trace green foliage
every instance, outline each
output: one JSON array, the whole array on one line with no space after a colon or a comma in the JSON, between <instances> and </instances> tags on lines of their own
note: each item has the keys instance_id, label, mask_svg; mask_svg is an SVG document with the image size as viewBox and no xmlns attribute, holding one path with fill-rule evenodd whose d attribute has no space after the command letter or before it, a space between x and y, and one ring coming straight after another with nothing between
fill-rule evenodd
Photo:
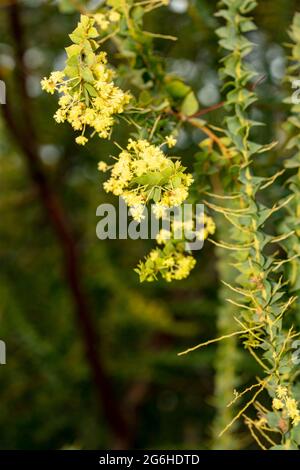
<instances>
[{"instance_id":1,"label":"green foliage","mask_svg":"<svg viewBox=\"0 0 300 470\"><path fill-rule=\"evenodd\" d=\"M255 75L243 59L252 51L252 43L242 34L255 29L255 25L243 15L255 8L256 2L242 1L222 2L227 8L217 13L226 20L226 27L217 31L221 38L220 45L229 52L224 60L220 75L230 81L231 89L227 94L225 103L232 113L225 118L227 138L235 151L234 157L241 168L234 190L232 206L214 206L214 209L225 216L232 226L231 235L232 242L226 246L233 251L233 263L239 274L236 280L237 285L228 284L229 288L239 295L238 302L231 301L241 308L236 320L245 330L243 343L262 367L265 377L258 380L257 390L242 411L245 421L253 435L262 448L265 448L264 439L270 444L273 440L267 435L275 430L281 433L281 443L288 449L293 448L290 435L300 419L300 414L293 391L295 372L295 365L292 360L292 340L297 334L292 326L287 331L284 327L284 318L295 298L285 296L283 277L277 274L281 263L273 253L266 255L266 247L271 243L277 243L277 239L265 233L264 228L266 222L272 215L290 202L291 196L270 208L258 201L257 193L272 185L278 174L270 178L264 177L254 177L252 169L252 159L255 152L267 151L269 146L263 147L250 141L252 128L258 123L250 119L247 110L256 100L255 91L244 89ZM273 400L272 407L281 411L280 421L275 425L269 417L273 415L262 411L256 397L266 389ZM245 412L254 399L261 413L256 421L248 417ZM286 402L277 403L275 396L279 397L283 387ZM291 232L286 232L280 239L288 238ZM225 429L236 421L235 416Z\"/></svg>"},{"instance_id":2,"label":"green foliage","mask_svg":"<svg viewBox=\"0 0 300 470\"><path fill-rule=\"evenodd\" d=\"M119 437L104 412L98 420L89 372L89 362L84 359L80 337L73 319L74 311L66 281L59 271L61 261L60 242L53 237L35 197L43 201L44 193L37 193L19 157L38 153L42 172L55 194L62 198L78 241L82 271L80 281L90 303L96 331L100 333L101 345L99 353L134 436L122 446L185 448L249 448L297 449L299 445L299 390L293 345L299 330L299 194L299 106L288 98L282 106L283 87L274 71L274 60L285 60L271 25L267 27L263 3L250 0L221 0L213 17L213 2L191 1L188 12L182 16L166 10L167 2L158 0L142 2L115 0L92 4L78 0L60 0L58 13L54 7L40 7L34 20L26 3L22 10L30 35L25 69L10 67L7 58L0 63L0 73L9 79L9 96L19 96L34 121L35 136L28 138L26 122L21 122L16 99L8 102L20 132L15 134L8 115L2 115L15 140L1 126L1 178L6 195L0 198L0 207L3 211L0 291L1 335L15 350L11 367L1 368L2 401L8 403L0 415L0 422L7 432L2 441L3 448L59 448L71 445L81 448L101 448L119 443ZM160 231L156 246L144 257L151 244L145 240L97 242L94 235L97 186L96 162L101 154L100 171L112 171L99 195L99 203L113 201L109 193L125 197L135 220L142 219L142 212L134 206L154 201L160 218L164 207L190 202L204 202L206 207L204 250L195 256L187 250L184 238L166 240ZM18 83L24 72L27 85L49 72L44 69L62 62L61 51L68 42L67 30L73 43L66 47L65 65L42 81L43 88L50 93L59 92L59 108L54 117L59 124L67 120L78 134L75 146L69 126L52 126L49 117L55 99L37 95L35 99ZM289 34L292 41L287 81L289 87L298 78L300 58L300 16L296 14ZM175 355L197 341L200 335L207 348L180 358ZM34 68L29 59L41 42L46 50L44 60ZM11 54L12 37L3 11L5 54ZM140 285L131 266L140 258L144 258L135 270L141 281L159 281ZM293 2L279 2L292 17ZM212 88L217 96L212 103L203 102ZM220 57L216 33L223 56L218 79L216 74ZM169 14L178 40L169 35ZM252 13L256 8L260 31L258 35ZM50 18L51 37L41 26ZM267 76L264 84L255 69L257 65ZM21 225L16 208L22 207ZM282 21L280 12L274 22ZM17 50L12 59L19 61Z\"/></svg>"},{"instance_id":3,"label":"green foliage","mask_svg":"<svg viewBox=\"0 0 300 470\"><path fill-rule=\"evenodd\" d=\"M238 294L237 300L229 300L239 308L236 320L244 329L243 338L244 345L262 367L265 377L259 379L254 397L221 431L221 436L231 426L242 413L251 432L261 447L265 448L256 433L261 433L264 440L273 443L266 433L277 429L282 435L281 444L291 448L290 434L300 419L300 414L293 393L294 366L291 359L293 338L297 336L292 327L287 332L283 328L283 316L294 301L294 296L284 299L283 280L278 271L279 262L273 254L266 256L265 249L271 243L276 243L277 239L265 233L264 226L270 217L291 201L290 197L269 209L257 199L257 194L275 181L280 172L270 177L256 177L251 168L254 154L268 152L273 145L261 145L251 141L251 130L260 123L250 119L248 109L257 99L254 90L247 87L256 76L244 59L252 52L253 45L246 35L257 28L248 14L257 6L255 1L244 0L224 1L215 15L226 21L217 31L220 46L227 51L219 75L230 87L226 94L225 105L228 111L225 121L226 142L222 143L208 130L203 122L188 117L197 114L199 106L194 93L182 82L176 79L167 83L166 90L175 101L165 100L165 108L160 108L147 139L160 138L156 132L159 121L168 116L171 106L176 117L177 101L182 101L179 107L179 119L187 119L191 125L206 131L209 138L219 142L219 147L239 169L228 197L232 199L232 203L225 206L207 203L212 210L225 216L231 226L231 242L213 242L232 252L232 262L239 273L236 280L237 285L227 284L232 291ZM141 280L154 280L159 272L168 281L185 277L193 265L191 258L175 252L180 245L168 242L163 249L153 250L145 262L140 264L137 270ZM144 48L143 55L149 54L149 41L143 39L146 34L142 30L142 8L137 15L131 3L121 2L116 5L125 21L120 33ZM246 410L265 388L273 400L273 408L281 411L281 422L275 426L268 418L271 414L266 413L255 421L244 414ZM162 183L162 172L148 173L146 169L132 180L139 187L148 187L151 194L154 189L169 184L171 193L174 185L171 180ZM90 41L98 35L87 15L82 17L81 22L70 37L77 44L82 44L86 34ZM151 79L150 88L155 95L162 84L157 69L149 64L145 70ZM143 130L150 121L146 110L151 105L150 96L146 108L135 111L143 117L135 122L133 113L132 121L137 127L141 122ZM83 71L82 75L84 80L93 84L92 61ZM118 195L123 193L116 179L112 179L108 189ZM117 165L122 166L122 175L130 170L125 168L120 158L111 173L118 175ZM293 40L297 39L297 16L291 35ZM71 49L68 60L81 51ZM284 401L280 402L280 389L285 389ZM286 232L279 240L287 239L291 232ZM293 54L297 60L297 46L293 47ZM151 161L151 153L143 159ZM101 14L102 22L107 12ZM136 196L131 205L137 204ZM156 202L162 203L159 196ZM144 132L138 137L145 137ZM137 220L142 219L139 213Z\"/></svg>"}]
</instances>

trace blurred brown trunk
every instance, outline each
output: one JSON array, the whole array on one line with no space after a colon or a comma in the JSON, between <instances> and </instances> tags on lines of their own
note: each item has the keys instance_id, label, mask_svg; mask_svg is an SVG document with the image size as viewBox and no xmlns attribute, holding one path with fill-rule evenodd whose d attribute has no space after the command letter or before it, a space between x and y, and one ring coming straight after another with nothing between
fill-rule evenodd
<instances>
[{"instance_id":1,"label":"blurred brown trunk","mask_svg":"<svg viewBox=\"0 0 300 470\"><path fill-rule=\"evenodd\" d=\"M20 91L20 99L18 103L18 111L22 117L22 124L17 124L10 102L11 98L7 97L7 105L1 106L5 121L16 143L22 151L26 159L30 175L38 190L39 198L55 234L63 255L64 264L63 268L66 280L73 300L75 312L87 359L92 375L97 396L111 432L114 437L114 447L120 449L130 448L131 435L128 425L123 416L119 402L114 395L110 381L105 369L98 349L99 341L93 321L87 297L82 286L82 276L80 266L80 255L72 227L57 193L52 187L48 180L38 155L38 144L32 119L31 102L26 90L26 71L23 60L25 50L23 33L20 18L20 6L16 3L7 7L8 18L15 46L16 72L17 83Z\"/></svg>"}]
</instances>

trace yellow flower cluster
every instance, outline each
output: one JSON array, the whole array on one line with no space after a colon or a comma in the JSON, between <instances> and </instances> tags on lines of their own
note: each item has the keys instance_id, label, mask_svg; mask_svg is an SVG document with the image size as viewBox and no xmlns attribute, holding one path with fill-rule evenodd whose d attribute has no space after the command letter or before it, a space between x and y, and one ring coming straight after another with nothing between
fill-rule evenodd
<instances>
[{"instance_id":1,"label":"yellow flower cluster","mask_svg":"<svg viewBox=\"0 0 300 470\"><path fill-rule=\"evenodd\" d=\"M97 44L93 39L99 35L95 25L95 19L82 15L80 23L70 36L74 44L66 48L68 58L65 69L59 72L52 72L49 78L45 78L41 81L42 89L52 94L56 91L60 92L59 107L53 118L59 123L66 121L70 123L75 131L81 131L81 135L76 138L76 142L84 146L88 139L85 135L86 127L93 128L93 136L96 132L101 138L109 138L114 121L114 116L121 114L130 100L130 95L124 92L113 83L114 72L107 65L107 55L104 51L96 52ZM111 11L109 15L115 18L118 13Z\"/></svg>"},{"instance_id":2,"label":"yellow flower cluster","mask_svg":"<svg viewBox=\"0 0 300 470\"><path fill-rule=\"evenodd\" d=\"M292 421L295 426L300 423L300 413L296 399L290 396L287 388L282 386L278 386L276 390L276 396L273 400L272 405L274 410L282 410Z\"/></svg>"},{"instance_id":3,"label":"yellow flower cluster","mask_svg":"<svg viewBox=\"0 0 300 470\"><path fill-rule=\"evenodd\" d=\"M110 10L102 13L97 13L93 16L96 22L103 31L106 31L109 27L111 23L118 23L121 17L120 13L114 10Z\"/></svg>"},{"instance_id":4,"label":"yellow flower cluster","mask_svg":"<svg viewBox=\"0 0 300 470\"><path fill-rule=\"evenodd\" d=\"M135 271L139 274L141 282L146 281L150 282L157 279L158 274L161 274L162 278L169 282L173 280L181 280L187 278L197 261L191 256L183 252L178 250L176 246L173 246L173 250L169 245L168 249L164 248L165 249L156 248L152 250L146 258L144 262L140 262Z\"/></svg>"},{"instance_id":5,"label":"yellow flower cluster","mask_svg":"<svg viewBox=\"0 0 300 470\"><path fill-rule=\"evenodd\" d=\"M214 220L211 217L204 214L204 225L203 232L204 230L203 236L204 240L208 238L209 235L213 235L215 233L216 227Z\"/></svg>"},{"instance_id":6,"label":"yellow flower cluster","mask_svg":"<svg viewBox=\"0 0 300 470\"><path fill-rule=\"evenodd\" d=\"M190 174L185 173L185 169L178 160L175 162L164 154L160 147L151 144L146 140L134 140L130 139L126 149L122 150L111 169L111 176L104 184L104 188L107 192L111 192L117 196L122 196L129 207L141 206L139 212L141 213L145 204L152 199L156 204L156 214L163 213L163 208L181 205L188 196L188 188L194 180ZM102 171L108 170L103 161L99 162L98 168Z\"/></svg>"},{"instance_id":7,"label":"yellow flower cluster","mask_svg":"<svg viewBox=\"0 0 300 470\"><path fill-rule=\"evenodd\" d=\"M186 242L192 234L192 238L197 237L197 233L195 225L195 219L191 217L191 220L179 220L173 219L168 228L162 228L156 236L157 244L163 247L158 247L152 250L146 258L140 263L135 271L139 274L141 282L146 281L154 281L159 275L168 282L175 280L180 280L186 278L194 267L196 263L194 257L187 253ZM203 230L201 230L203 236Z\"/></svg>"},{"instance_id":8,"label":"yellow flower cluster","mask_svg":"<svg viewBox=\"0 0 300 470\"><path fill-rule=\"evenodd\" d=\"M64 79L65 75L64 72L60 71L55 71L57 72L52 72L49 78L45 77L42 79L41 84L43 90L51 94L55 94L54 93L57 89L57 87L61 84Z\"/></svg>"},{"instance_id":9,"label":"yellow flower cluster","mask_svg":"<svg viewBox=\"0 0 300 470\"><path fill-rule=\"evenodd\" d=\"M212 218L204 214L203 227L198 227L194 219L188 220L184 220L182 221L174 219L170 225L170 230L162 228L156 237L156 240L159 245L165 245L170 239L177 240L190 240L194 237L199 240L205 240L209 235L214 233L216 228L215 224ZM198 222L201 223L202 219Z\"/></svg>"}]
</instances>

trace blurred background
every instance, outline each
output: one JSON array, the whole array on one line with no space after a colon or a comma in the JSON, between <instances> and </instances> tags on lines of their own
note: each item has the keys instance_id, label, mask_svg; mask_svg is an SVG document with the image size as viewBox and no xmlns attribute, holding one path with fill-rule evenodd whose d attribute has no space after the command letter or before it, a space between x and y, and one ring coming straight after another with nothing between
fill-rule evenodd
<instances>
[{"instance_id":1,"label":"blurred background","mask_svg":"<svg viewBox=\"0 0 300 470\"><path fill-rule=\"evenodd\" d=\"M214 345L179 358L177 352L216 336L218 312L221 302L216 290L220 283L216 266L216 253L208 242L197 256L197 266L187 280L169 284L162 282L141 285L133 269L154 244L152 240L98 240L95 231L97 222L96 207L103 202L118 202L102 191L102 177L97 170L97 161L106 159L113 150L111 142L94 139L84 148L77 146L70 126L56 124L52 117L58 100L40 91L40 78L63 66L65 46L69 45L67 34L73 30L78 20L78 14L68 1L25 0L21 1L0 0L0 77L7 85L7 103L0 106L0 339L6 342L7 364L0 367L0 449L56 449L67 448L90 449L118 448L169 449L210 449L222 446L212 428L217 413L214 381L218 355ZM157 52L166 58L169 70L181 76L195 88L201 107L210 107L223 99L217 71L220 54L215 33L219 20L213 17L217 2L213 0L171 0L169 7L156 10L147 16L147 30L178 36L178 42L155 41ZM260 0L255 19L260 29L251 38L259 45L250 57L254 67L264 78L257 90L261 100L255 116L266 124L262 132L265 143L279 137L278 125L283 113L281 80L284 75L286 31L299 4L296 0ZM191 170L199 139L205 138L199 131L185 129L181 132L176 151ZM228 438L227 448L256 448L243 427L241 432ZM243 383L255 374L254 366L241 354L238 371ZM119 141L126 140L126 127L118 126L113 137ZM222 110L210 113L207 119L217 124L222 118ZM268 158L280 158L275 152ZM268 167L270 160L260 163Z\"/></svg>"}]
</instances>

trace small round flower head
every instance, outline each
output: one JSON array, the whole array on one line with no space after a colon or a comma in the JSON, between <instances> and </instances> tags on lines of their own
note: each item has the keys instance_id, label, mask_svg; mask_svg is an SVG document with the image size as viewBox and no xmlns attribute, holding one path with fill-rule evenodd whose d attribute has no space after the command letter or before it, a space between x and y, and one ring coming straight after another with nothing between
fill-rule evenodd
<instances>
[{"instance_id":1,"label":"small round flower head","mask_svg":"<svg viewBox=\"0 0 300 470\"><path fill-rule=\"evenodd\" d=\"M102 172L106 172L108 169L108 165L103 161L99 161L98 166L98 170Z\"/></svg>"},{"instance_id":2,"label":"small round flower head","mask_svg":"<svg viewBox=\"0 0 300 470\"><path fill-rule=\"evenodd\" d=\"M157 236L156 235L156 240L158 244L165 244L167 240L169 240L171 237L171 233L170 231L165 229L161 229Z\"/></svg>"},{"instance_id":3,"label":"small round flower head","mask_svg":"<svg viewBox=\"0 0 300 470\"><path fill-rule=\"evenodd\" d=\"M136 222L141 222L144 218L145 220L145 215L143 215L145 207L146 206L139 204L141 205L132 206L130 209L130 213L133 218Z\"/></svg>"},{"instance_id":4,"label":"small round flower head","mask_svg":"<svg viewBox=\"0 0 300 470\"><path fill-rule=\"evenodd\" d=\"M175 146L177 142L175 138L173 137L175 136L170 135L166 137L166 143L169 148L171 148Z\"/></svg>"},{"instance_id":5,"label":"small round flower head","mask_svg":"<svg viewBox=\"0 0 300 470\"><path fill-rule=\"evenodd\" d=\"M167 213L167 207L163 205L159 204L154 204L153 206L152 204L152 209L154 216L158 219L166 217Z\"/></svg>"},{"instance_id":6,"label":"small round flower head","mask_svg":"<svg viewBox=\"0 0 300 470\"><path fill-rule=\"evenodd\" d=\"M292 398L293 397L288 397L286 400L286 407L288 416L293 420L293 422L297 421L298 423L300 420L300 414L298 409L298 405L296 399Z\"/></svg>"},{"instance_id":7,"label":"small round flower head","mask_svg":"<svg viewBox=\"0 0 300 470\"><path fill-rule=\"evenodd\" d=\"M215 223L212 218L204 214L204 239L208 238L209 235L213 235L215 233L216 227Z\"/></svg>"},{"instance_id":8,"label":"small round flower head","mask_svg":"<svg viewBox=\"0 0 300 470\"><path fill-rule=\"evenodd\" d=\"M103 30L107 30L109 26L109 20L107 19L105 14L101 13L98 13L94 15L94 18L96 22L100 27Z\"/></svg>"},{"instance_id":9,"label":"small round flower head","mask_svg":"<svg viewBox=\"0 0 300 470\"><path fill-rule=\"evenodd\" d=\"M287 387L286 387L279 385L276 390L276 394L279 399L281 399L286 398L288 394L288 390Z\"/></svg>"},{"instance_id":10,"label":"small round flower head","mask_svg":"<svg viewBox=\"0 0 300 470\"><path fill-rule=\"evenodd\" d=\"M83 146L87 143L88 139L82 135L77 137L76 138L76 143Z\"/></svg>"},{"instance_id":11,"label":"small round flower head","mask_svg":"<svg viewBox=\"0 0 300 470\"><path fill-rule=\"evenodd\" d=\"M56 90L58 85L62 83L65 76L64 72L60 71L56 71L51 73L49 78L45 77L41 80L41 86L43 90L53 95Z\"/></svg>"},{"instance_id":12,"label":"small round flower head","mask_svg":"<svg viewBox=\"0 0 300 470\"><path fill-rule=\"evenodd\" d=\"M275 397L272 402L273 409L278 410L282 410L291 420L294 427L300 423L300 412L298 408L298 403L296 399L291 395L286 387L279 385L276 390L276 395L278 398Z\"/></svg>"},{"instance_id":13,"label":"small round flower head","mask_svg":"<svg viewBox=\"0 0 300 470\"><path fill-rule=\"evenodd\" d=\"M108 17L110 21L114 23L114 22L118 22L120 19L120 13L114 10L111 10L109 13Z\"/></svg>"},{"instance_id":14,"label":"small round flower head","mask_svg":"<svg viewBox=\"0 0 300 470\"><path fill-rule=\"evenodd\" d=\"M65 121L66 119L66 112L62 109L58 109L54 115L55 116L53 116L55 120L57 123L61 123Z\"/></svg>"},{"instance_id":15,"label":"small round flower head","mask_svg":"<svg viewBox=\"0 0 300 470\"><path fill-rule=\"evenodd\" d=\"M272 403L273 409L277 410L281 410L284 406L284 403L280 400L276 398L274 398Z\"/></svg>"}]
</instances>

